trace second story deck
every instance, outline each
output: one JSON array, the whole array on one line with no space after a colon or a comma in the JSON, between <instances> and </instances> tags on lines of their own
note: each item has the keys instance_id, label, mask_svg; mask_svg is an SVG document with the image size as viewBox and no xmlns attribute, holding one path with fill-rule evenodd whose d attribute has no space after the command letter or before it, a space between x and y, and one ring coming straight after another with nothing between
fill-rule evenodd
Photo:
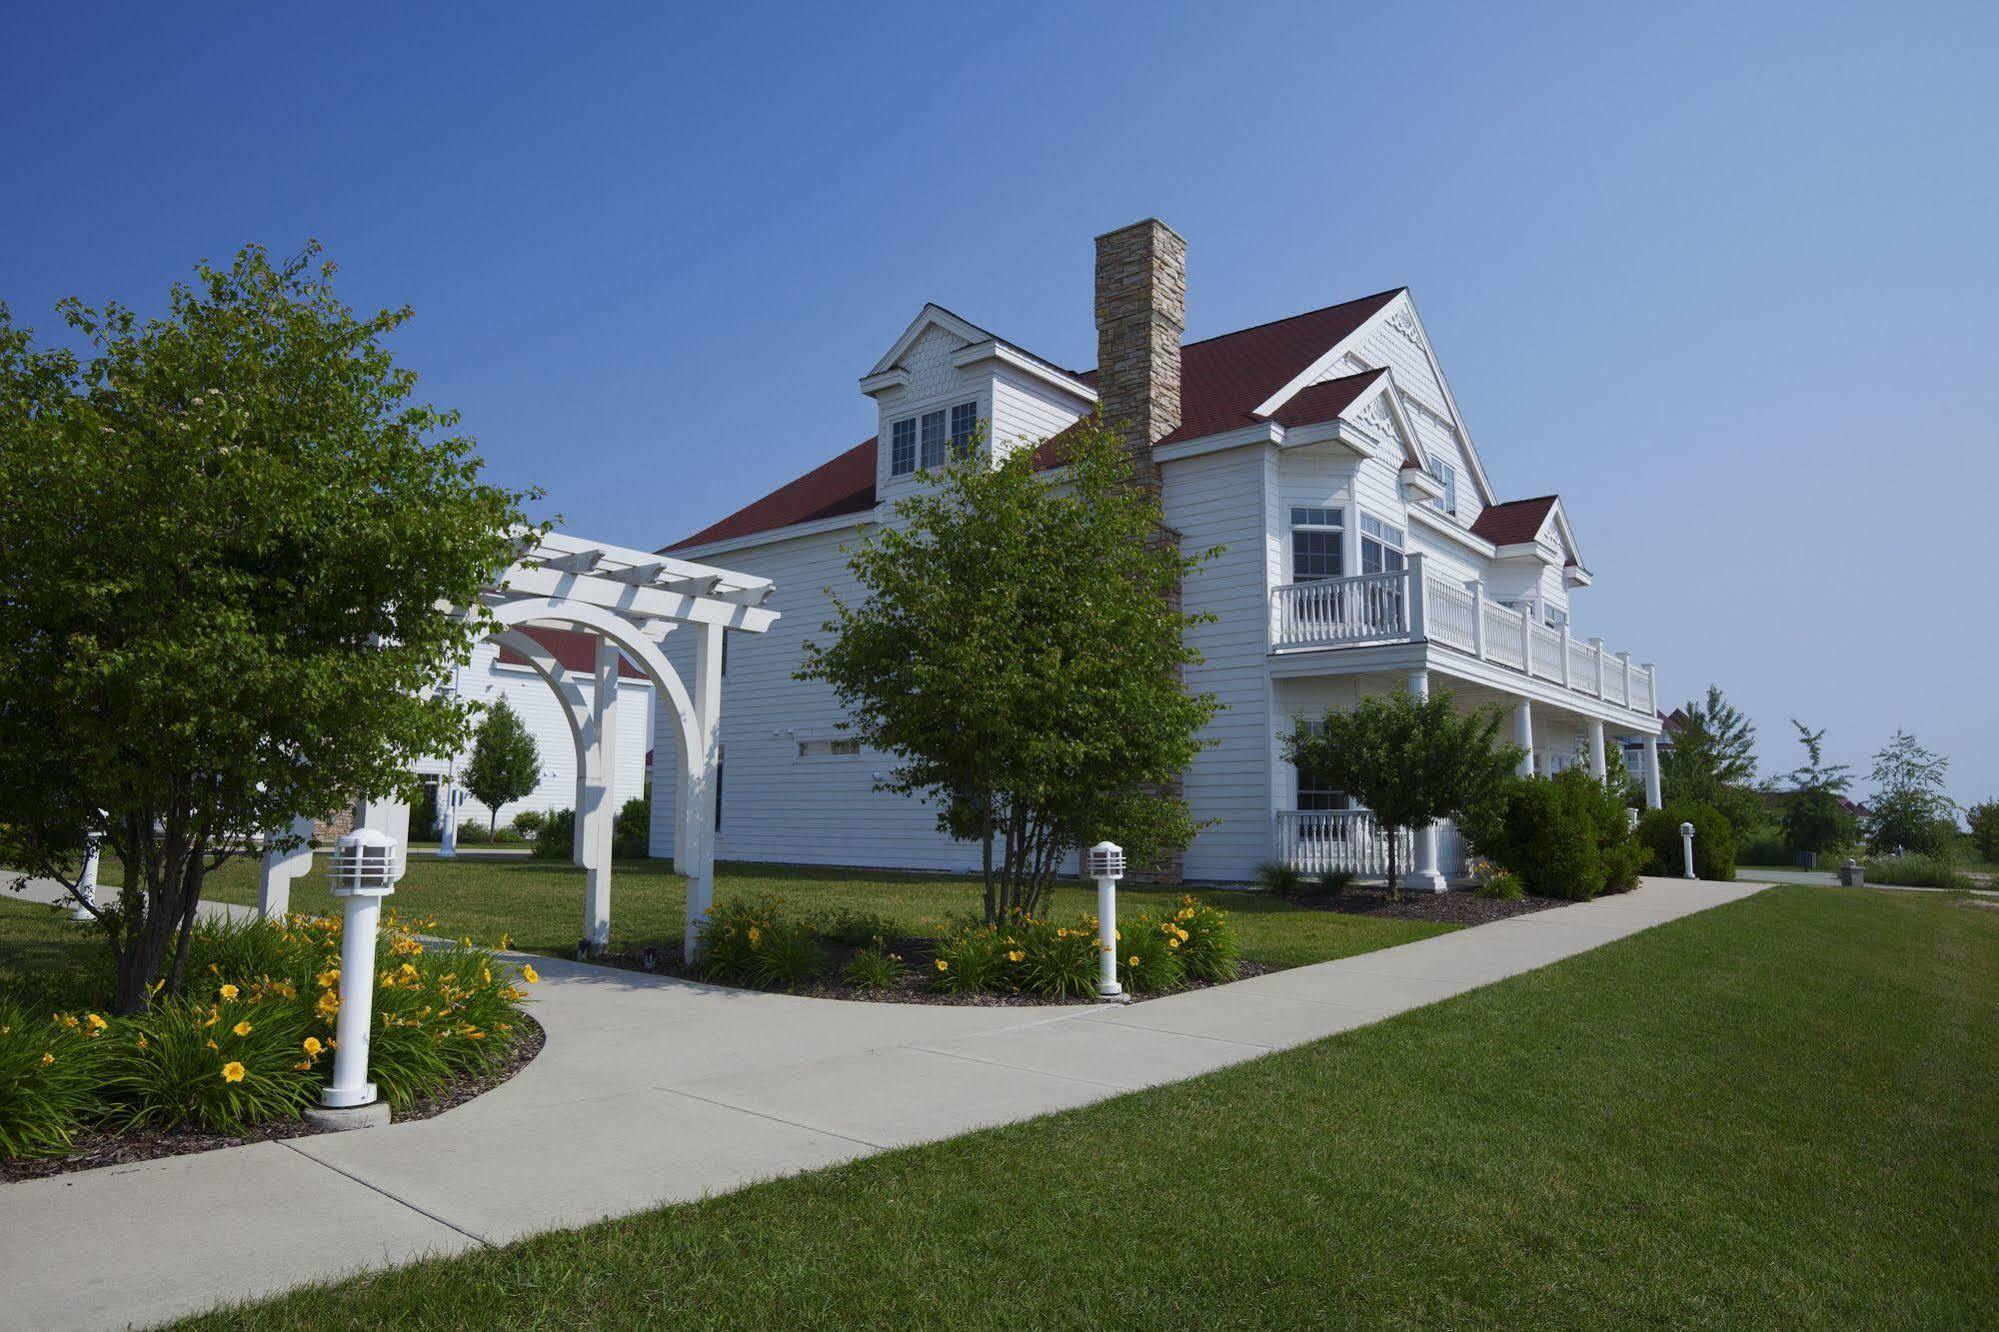
<instances>
[{"instance_id":1,"label":"second story deck","mask_svg":"<svg viewBox=\"0 0 1999 1332\"><path fill-rule=\"evenodd\" d=\"M1577 639L1567 625L1544 624L1530 614L1486 598L1481 582L1468 586L1427 573L1421 553L1411 553L1404 569L1286 584L1274 589L1270 619L1271 652L1285 654L1413 642L1434 643L1484 662L1651 718L1657 708L1655 671L1649 663L1633 664L1630 652L1610 652L1601 638Z\"/></svg>"}]
</instances>

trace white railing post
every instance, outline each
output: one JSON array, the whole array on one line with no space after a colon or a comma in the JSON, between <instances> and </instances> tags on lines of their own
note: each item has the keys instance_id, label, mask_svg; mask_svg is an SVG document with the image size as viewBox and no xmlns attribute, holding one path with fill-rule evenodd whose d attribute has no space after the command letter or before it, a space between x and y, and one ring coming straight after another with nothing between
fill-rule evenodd
<instances>
[{"instance_id":1,"label":"white railing post","mask_svg":"<svg viewBox=\"0 0 1999 1332\"><path fill-rule=\"evenodd\" d=\"M1656 715L1656 666L1652 663L1642 663L1641 668L1645 675L1647 689L1646 706L1644 710L1648 715Z\"/></svg>"},{"instance_id":2,"label":"white railing post","mask_svg":"<svg viewBox=\"0 0 1999 1332\"><path fill-rule=\"evenodd\" d=\"M1605 696L1605 674L1604 670L1605 640L1600 636L1589 639L1594 661L1595 672L1594 693L1596 698L1602 700Z\"/></svg>"},{"instance_id":3,"label":"white railing post","mask_svg":"<svg viewBox=\"0 0 1999 1332\"><path fill-rule=\"evenodd\" d=\"M1535 603L1529 599L1520 605L1522 669L1529 677L1533 676L1533 629L1536 617L1534 611Z\"/></svg>"},{"instance_id":4,"label":"white railing post","mask_svg":"<svg viewBox=\"0 0 1999 1332\"><path fill-rule=\"evenodd\" d=\"M1473 631L1474 654L1481 662L1487 658L1485 617L1485 582L1481 579L1474 579L1467 585L1473 600Z\"/></svg>"},{"instance_id":5,"label":"white railing post","mask_svg":"<svg viewBox=\"0 0 1999 1332\"><path fill-rule=\"evenodd\" d=\"M1559 628L1560 683L1566 688L1571 687L1572 666L1571 661L1571 631L1566 621Z\"/></svg>"},{"instance_id":6,"label":"white railing post","mask_svg":"<svg viewBox=\"0 0 1999 1332\"><path fill-rule=\"evenodd\" d=\"M1426 614L1424 557L1420 552L1407 555L1405 574L1408 585L1406 600L1406 623L1402 630L1409 638L1419 640L1426 638Z\"/></svg>"},{"instance_id":7,"label":"white railing post","mask_svg":"<svg viewBox=\"0 0 1999 1332\"><path fill-rule=\"evenodd\" d=\"M1626 707L1630 707L1632 703L1631 688L1631 660L1629 651L1617 653L1623 675L1623 700Z\"/></svg>"}]
</instances>

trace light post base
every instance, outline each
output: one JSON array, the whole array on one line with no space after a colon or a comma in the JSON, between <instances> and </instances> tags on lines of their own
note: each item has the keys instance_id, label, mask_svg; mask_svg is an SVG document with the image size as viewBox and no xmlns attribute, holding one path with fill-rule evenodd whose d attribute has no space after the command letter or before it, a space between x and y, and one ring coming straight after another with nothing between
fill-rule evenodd
<instances>
[{"instance_id":1,"label":"light post base","mask_svg":"<svg viewBox=\"0 0 1999 1332\"><path fill-rule=\"evenodd\" d=\"M1096 997L1099 1003L1114 1004L1128 1004L1132 1002L1132 996L1120 988L1106 990L1100 989Z\"/></svg>"},{"instance_id":2,"label":"light post base","mask_svg":"<svg viewBox=\"0 0 1999 1332\"><path fill-rule=\"evenodd\" d=\"M1443 893L1448 892L1448 881L1438 872L1410 872L1402 875L1398 883L1399 889L1422 892Z\"/></svg>"},{"instance_id":3,"label":"light post base","mask_svg":"<svg viewBox=\"0 0 1999 1332\"><path fill-rule=\"evenodd\" d=\"M304 1119L324 1131L339 1132L387 1126L391 1121L391 1110L385 1101L375 1100L368 1104L346 1107L312 1107L304 1111Z\"/></svg>"},{"instance_id":4,"label":"light post base","mask_svg":"<svg viewBox=\"0 0 1999 1332\"><path fill-rule=\"evenodd\" d=\"M343 1087L330 1086L323 1088L320 1094L321 1107L327 1109L349 1109L367 1106L378 1101L378 1092L376 1084L368 1082L356 1087Z\"/></svg>"}]
</instances>

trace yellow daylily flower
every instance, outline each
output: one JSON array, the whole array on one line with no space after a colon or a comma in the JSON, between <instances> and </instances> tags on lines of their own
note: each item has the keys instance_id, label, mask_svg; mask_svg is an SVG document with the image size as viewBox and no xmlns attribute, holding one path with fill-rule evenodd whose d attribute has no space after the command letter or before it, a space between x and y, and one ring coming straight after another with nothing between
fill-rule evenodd
<instances>
[{"instance_id":1,"label":"yellow daylily flower","mask_svg":"<svg viewBox=\"0 0 1999 1332\"><path fill-rule=\"evenodd\" d=\"M253 1028L252 1024L247 1020L242 1020L231 1029L237 1037L246 1037L252 1032Z\"/></svg>"},{"instance_id":2,"label":"yellow daylily flower","mask_svg":"<svg viewBox=\"0 0 1999 1332\"><path fill-rule=\"evenodd\" d=\"M538 974L532 966L524 963L521 968L521 973L524 979L531 984L539 983L540 978Z\"/></svg>"},{"instance_id":3,"label":"yellow daylily flower","mask_svg":"<svg viewBox=\"0 0 1999 1332\"><path fill-rule=\"evenodd\" d=\"M225 1081L232 1083L239 1083L244 1080L246 1073L245 1066L239 1061L231 1061L222 1068L221 1075Z\"/></svg>"},{"instance_id":4,"label":"yellow daylily flower","mask_svg":"<svg viewBox=\"0 0 1999 1332\"><path fill-rule=\"evenodd\" d=\"M220 987L218 993L223 1000L235 1000L239 994L238 986L232 984L225 984Z\"/></svg>"}]
</instances>

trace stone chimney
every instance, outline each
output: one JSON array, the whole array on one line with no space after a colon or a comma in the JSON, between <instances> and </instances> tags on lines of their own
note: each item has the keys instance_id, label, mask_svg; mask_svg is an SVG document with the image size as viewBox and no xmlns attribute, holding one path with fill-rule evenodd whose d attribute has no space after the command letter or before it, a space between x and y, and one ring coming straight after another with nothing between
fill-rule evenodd
<instances>
[{"instance_id":1,"label":"stone chimney","mask_svg":"<svg viewBox=\"0 0 1999 1332\"><path fill-rule=\"evenodd\" d=\"M1182 345L1186 307L1186 242L1158 219L1148 219L1096 237L1095 315L1099 338L1097 388L1103 420L1120 435L1133 461L1133 484L1157 503L1162 499L1162 478L1151 447L1181 426ZM1148 864L1134 866L1131 877L1138 882L1178 884L1182 877L1184 854L1176 849L1161 852ZM1177 548L1180 534L1161 524L1154 540ZM1183 784L1178 776L1156 788L1159 793L1179 799ZM1177 610L1181 604L1178 587L1165 598Z\"/></svg>"},{"instance_id":2,"label":"stone chimney","mask_svg":"<svg viewBox=\"0 0 1999 1332\"><path fill-rule=\"evenodd\" d=\"M1150 448L1181 424L1181 343L1185 326L1186 294L1186 242L1158 219L1148 219L1096 237L1095 316L1099 335L1098 392L1104 420L1121 434L1134 458L1134 481L1157 499L1160 489L1159 472Z\"/></svg>"}]
</instances>

